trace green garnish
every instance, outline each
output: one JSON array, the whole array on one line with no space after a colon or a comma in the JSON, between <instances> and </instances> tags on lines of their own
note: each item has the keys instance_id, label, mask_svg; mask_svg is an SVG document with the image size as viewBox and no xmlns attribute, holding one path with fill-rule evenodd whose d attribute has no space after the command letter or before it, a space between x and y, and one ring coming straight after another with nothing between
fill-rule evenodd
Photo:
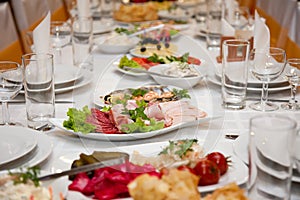
<instances>
[{"instance_id":1,"label":"green garnish","mask_svg":"<svg viewBox=\"0 0 300 200\"><path fill-rule=\"evenodd\" d=\"M111 107L109 106L105 106L100 110L103 112L107 112L111 110Z\"/></svg>"},{"instance_id":2,"label":"green garnish","mask_svg":"<svg viewBox=\"0 0 300 200\"><path fill-rule=\"evenodd\" d=\"M165 147L159 154L159 155L163 154L167 154L176 150L174 153L179 156L181 157L185 155L188 151L192 151L192 149L191 148L194 143L197 143L197 139L187 139L185 140L180 140L176 142L172 141L169 141L169 146Z\"/></svg>"},{"instance_id":3,"label":"green garnish","mask_svg":"<svg viewBox=\"0 0 300 200\"><path fill-rule=\"evenodd\" d=\"M157 55L157 54L154 53L153 55L147 58L147 60L155 63L165 64L165 60Z\"/></svg>"},{"instance_id":4,"label":"green garnish","mask_svg":"<svg viewBox=\"0 0 300 200\"><path fill-rule=\"evenodd\" d=\"M131 34L135 32L134 30L130 30L122 27L118 27L114 29L115 32L120 34L123 33L127 35Z\"/></svg>"},{"instance_id":5,"label":"green garnish","mask_svg":"<svg viewBox=\"0 0 300 200\"><path fill-rule=\"evenodd\" d=\"M138 107L133 110L129 110L128 112L130 116L130 118L134 121L135 121L139 118L145 120L149 120L149 119L145 113L144 112L144 111L148 104L143 100L139 101L136 101Z\"/></svg>"},{"instance_id":6,"label":"green garnish","mask_svg":"<svg viewBox=\"0 0 300 200\"><path fill-rule=\"evenodd\" d=\"M127 124L123 124L121 130L122 131L126 133L143 132L148 132L163 129L164 127L164 122L162 121L156 121L156 120L151 118L149 121L151 123L148 125L145 124L144 120L140 119L142 118L137 118L135 122L133 123Z\"/></svg>"},{"instance_id":7,"label":"green garnish","mask_svg":"<svg viewBox=\"0 0 300 200\"><path fill-rule=\"evenodd\" d=\"M126 55L121 58L118 66L121 68L125 67L123 66L134 68L142 68L138 63L132 60L128 59Z\"/></svg>"},{"instance_id":8,"label":"green garnish","mask_svg":"<svg viewBox=\"0 0 300 200\"><path fill-rule=\"evenodd\" d=\"M71 130L74 130L74 132L89 133L94 131L95 130L95 126L86 122L87 117L91 115L91 111L89 110L88 106L84 106L82 110L78 110L75 108L69 108L68 113L67 111L67 116L69 116L69 119L64 121L63 124L64 127Z\"/></svg>"},{"instance_id":9,"label":"green garnish","mask_svg":"<svg viewBox=\"0 0 300 200\"><path fill-rule=\"evenodd\" d=\"M132 96L136 97L140 96L144 96L148 91L143 89L138 88L140 89L130 89Z\"/></svg>"},{"instance_id":10,"label":"green garnish","mask_svg":"<svg viewBox=\"0 0 300 200\"><path fill-rule=\"evenodd\" d=\"M188 95L188 90L185 89L179 90L175 88L173 88L172 92L173 92L175 96L179 99L186 98L191 98L189 94Z\"/></svg>"},{"instance_id":11,"label":"green garnish","mask_svg":"<svg viewBox=\"0 0 300 200\"><path fill-rule=\"evenodd\" d=\"M182 63L188 62L189 54L190 53L186 53L180 57L170 56L166 56L166 59L171 62L177 61L178 62L184 62Z\"/></svg>"},{"instance_id":12,"label":"green garnish","mask_svg":"<svg viewBox=\"0 0 300 200\"><path fill-rule=\"evenodd\" d=\"M40 173L40 168L36 166L34 167L27 168L26 172L25 170L24 172L22 168L21 167L20 172L16 172L16 173L9 171L9 175L11 176L15 176L14 180L13 181L14 185L19 184L26 184L30 179L33 182L36 187L40 186L40 182L39 181L38 176Z\"/></svg>"}]
</instances>

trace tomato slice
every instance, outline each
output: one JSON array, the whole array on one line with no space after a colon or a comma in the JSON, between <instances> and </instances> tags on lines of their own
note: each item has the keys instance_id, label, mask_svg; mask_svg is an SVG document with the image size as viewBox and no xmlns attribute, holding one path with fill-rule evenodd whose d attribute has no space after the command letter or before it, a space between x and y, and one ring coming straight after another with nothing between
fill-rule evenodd
<instances>
[{"instance_id":1,"label":"tomato slice","mask_svg":"<svg viewBox=\"0 0 300 200\"><path fill-rule=\"evenodd\" d=\"M200 59L193 57L189 56L188 59L188 63L191 64L200 65L201 63Z\"/></svg>"}]
</instances>

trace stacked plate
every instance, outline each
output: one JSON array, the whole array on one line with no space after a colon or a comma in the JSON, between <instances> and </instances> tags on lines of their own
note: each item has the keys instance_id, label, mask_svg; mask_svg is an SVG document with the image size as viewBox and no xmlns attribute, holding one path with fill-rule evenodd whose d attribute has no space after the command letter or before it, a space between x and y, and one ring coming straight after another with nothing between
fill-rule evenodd
<instances>
[{"instance_id":1,"label":"stacked plate","mask_svg":"<svg viewBox=\"0 0 300 200\"><path fill-rule=\"evenodd\" d=\"M58 65L55 65L54 79L55 83L55 93L57 94L67 92L84 86L88 84L92 81L92 74L90 71L86 70L79 69L79 68L72 65L60 64L56 64ZM22 89L20 93L24 93L24 89L23 91Z\"/></svg>"},{"instance_id":2,"label":"stacked plate","mask_svg":"<svg viewBox=\"0 0 300 200\"><path fill-rule=\"evenodd\" d=\"M35 166L40 164L47 159L50 155L52 151L52 144L49 140L48 136L44 134L39 134L41 133L23 127L5 126L1 126L0 129L1 135L0 148L0 152L6 152L0 154L0 170L4 170L22 167L30 167Z\"/></svg>"},{"instance_id":3,"label":"stacked plate","mask_svg":"<svg viewBox=\"0 0 300 200\"><path fill-rule=\"evenodd\" d=\"M269 83L269 87L268 91L271 92L277 92L290 89L290 86L287 80L285 79L284 74L289 70L287 66L285 69L285 70L280 77L273 81ZM261 92L262 90L262 82L254 78L250 72L249 71L248 78L248 85L247 90L253 92ZM209 75L208 78L212 83L219 85L221 85L221 78L222 70L221 72L222 65L220 64L218 64L214 72L214 74Z\"/></svg>"}]
</instances>

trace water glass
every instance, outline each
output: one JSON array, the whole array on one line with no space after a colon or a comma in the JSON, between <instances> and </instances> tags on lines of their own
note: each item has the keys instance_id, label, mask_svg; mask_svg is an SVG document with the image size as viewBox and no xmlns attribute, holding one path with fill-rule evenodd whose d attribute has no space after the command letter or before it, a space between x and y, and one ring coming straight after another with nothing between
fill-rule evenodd
<instances>
[{"instance_id":1,"label":"water glass","mask_svg":"<svg viewBox=\"0 0 300 200\"><path fill-rule=\"evenodd\" d=\"M293 165L293 148L296 135L296 130L297 122L285 116L279 115L260 115L250 119L249 152L249 167L248 190L249 199L269 200L273 199L282 200L288 200L290 197L291 182Z\"/></svg>"},{"instance_id":2,"label":"water glass","mask_svg":"<svg viewBox=\"0 0 300 200\"><path fill-rule=\"evenodd\" d=\"M224 4L223 0L208 0L206 1L207 5L206 22L207 35L206 33L206 44L208 49L219 49L220 47L221 32L221 28L222 24L221 25L221 20L224 14Z\"/></svg>"},{"instance_id":3,"label":"water glass","mask_svg":"<svg viewBox=\"0 0 300 200\"><path fill-rule=\"evenodd\" d=\"M83 69L93 70L93 58L91 54L93 45L93 21L91 17L77 17L73 19L72 28L72 37L73 57L73 61L74 65L79 67Z\"/></svg>"},{"instance_id":4,"label":"water glass","mask_svg":"<svg viewBox=\"0 0 300 200\"><path fill-rule=\"evenodd\" d=\"M234 40L224 40L222 47L222 93L223 107L231 109L241 109L245 108L246 104L245 102L246 96L248 77L248 57L250 49L250 41L245 40L232 39Z\"/></svg>"},{"instance_id":5,"label":"water glass","mask_svg":"<svg viewBox=\"0 0 300 200\"><path fill-rule=\"evenodd\" d=\"M22 56L22 62L24 78L24 85L26 105L27 123L28 127L38 130L47 130L53 127L49 121L48 122L49 118L55 117L55 102L54 79L54 73L53 54L39 54L33 53L31 54L27 54Z\"/></svg>"}]
</instances>

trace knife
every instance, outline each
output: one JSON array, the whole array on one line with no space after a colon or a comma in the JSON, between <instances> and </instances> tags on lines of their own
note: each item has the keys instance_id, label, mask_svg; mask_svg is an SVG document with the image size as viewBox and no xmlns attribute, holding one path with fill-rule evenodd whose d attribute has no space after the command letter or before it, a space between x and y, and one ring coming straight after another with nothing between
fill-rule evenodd
<instances>
[{"instance_id":1,"label":"knife","mask_svg":"<svg viewBox=\"0 0 300 200\"><path fill-rule=\"evenodd\" d=\"M77 174L82 172L86 172L101 168L103 167L115 165L124 163L127 159L128 161L128 156L121 156L121 157L108 160L91 164L85 165L68 170L63 171L58 173L55 173L43 176L38 177L39 181L46 181L64 176L76 175Z\"/></svg>"}]
</instances>

